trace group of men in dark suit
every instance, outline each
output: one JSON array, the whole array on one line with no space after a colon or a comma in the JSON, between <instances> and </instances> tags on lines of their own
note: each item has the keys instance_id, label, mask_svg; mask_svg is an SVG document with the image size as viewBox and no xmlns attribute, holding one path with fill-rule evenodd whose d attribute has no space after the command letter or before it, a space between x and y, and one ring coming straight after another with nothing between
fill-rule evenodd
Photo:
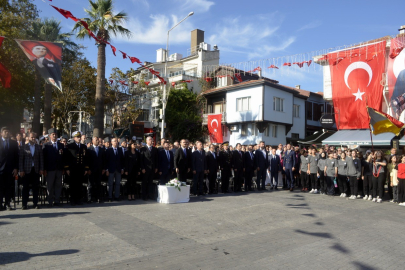
<instances>
[{"instance_id":1,"label":"group of men in dark suit","mask_svg":"<svg viewBox=\"0 0 405 270\"><path fill-rule=\"evenodd\" d=\"M154 147L152 137L146 137L146 144L142 148L138 142L130 142L127 149L127 141L121 141L121 147L117 138L105 139L105 145L100 145L100 139L94 136L87 146L81 142L81 132L77 131L72 134L73 142L66 145L58 142L56 129L49 129L49 141L40 146L36 142L37 135L31 131L29 135L29 144L20 144L9 139L9 132L8 128L1 128L2 138L0 148L0 202L5 196L5 208L9 209L15 178L19 175L23 188L22 197L23 204L22 209L27 209L28 193L32 188L34 208L38 208L38 191L39 179L42 174L46 179L48 195L48 202L50 206L59 206L62 188L62 176L68 187L71 205L94 201L102 203L104 195L102 185L103 181L107 182L108 196L109 201L120 199L120 189L122 176L126 177L128 181L128 200L134 199L136 182L141 180L142 200L156 199L156 186L152 180L159 178L159 184L164 185L174 177L183 182L193 178L193 183L191 193L197 196L207 194L218 193L217 174L221 171L221 190L224 194L229 192L229 182L233 171L234 192L240 192L244 183L244 191L252 191L252 181L255 171L257 175L256 185L258 190L265 190L266 173L269 168L276 190L278 181L277 177L280 170L280 157L274 153L269 153L265 148L264 142L260 142L259 147L254 151L252 146L248 146L245 152L241 151L241 145L237 144L234 151L230 151L227 143L222 144L223 150L219 151L215 145L210 145L208 151L203 150L203 144L197 140L195 144L196 148L190 149L188 140L182 139L178 148L173 151L169 149L169 144L166 140L162 140L162 145L158 148ZM292 173L294 166L293 151L287 152L283 160L289 187L294 186ZM208 180L208 186L203 182L206 176Z\"/></svg>"},{"instance_id":2,"label":"group of men in dark suit","mask_svg":"<svg viewBox=\"0 0 405 270\"><path fill-rule=\"evenodd\" d=\"M10 210L12 209L10 204L14 186L14 181L18 174L19 163L18 152L19 151L17 142L10 139L10 130L6 127L2 127L1 130L0 160L0 211L5 209ZM3 199L5 200L3 207Z\"/></svg>"}]
</instances>

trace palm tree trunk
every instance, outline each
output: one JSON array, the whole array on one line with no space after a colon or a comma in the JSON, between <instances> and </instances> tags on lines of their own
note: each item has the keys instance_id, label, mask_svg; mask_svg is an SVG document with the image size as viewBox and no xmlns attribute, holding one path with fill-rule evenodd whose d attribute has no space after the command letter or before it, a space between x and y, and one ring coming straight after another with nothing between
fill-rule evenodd
<instances>
[{"instance_id":1,"label":"palm tree trunk","mask_svg":"<svg viewBox=\"0 0 405 270\"><path fill-rule=\"evenodd\" d=\"M34 107L33 112L32 131L40 134L37 135L42 135L38 132L40 132L40 119L41 99L41 87L42 77L38 70L36 68L35 71L35 79L34 98Z\"/></svg>"},{"instance_id":2,"label":"palm tree trunk","mask_svg":"<svg viewBox=\"0 0 405 270\"><path fill-rule=\"evenodd\" d=\"M106 56L105 51L106 45L101 43L98 47L97 70L97 81L96 85L95 106L95 118L94 125L93 136L100 137L103 135L104 129L104 109L105 87L105 76Z\"/></svg>"},{"instance_id":3,"label":"palm tree trunk","mask_svg":"<svg viewBox=\"0 0 405 270\"><path fill-rule=\"evenodd\" d=\"M44 105L44 119L43 132L44 130L47 134L48 132L48 131L51 127L52 122L51 124L52 100L52 85L47 83L45 86Z\"/></svg>"}]
</instances>

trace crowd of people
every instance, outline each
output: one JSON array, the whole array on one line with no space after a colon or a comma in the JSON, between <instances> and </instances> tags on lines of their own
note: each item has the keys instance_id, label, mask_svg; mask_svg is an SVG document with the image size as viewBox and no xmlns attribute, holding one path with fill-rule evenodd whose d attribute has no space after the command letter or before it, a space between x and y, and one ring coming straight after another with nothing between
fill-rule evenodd
<instances>
[{"instance_id":1,"label":"crowd of people","mask_svg":"<svg viewBox=\"0 0 405 270\"><path fill-rule=\"evenodd\" d=\"M163 138L160 143L155 145L152 137L146 137L145 142L131 138L88 138L79 131L73 132L71 140L63 136L59 139L57 130L53 128L39 138L35 132L30 131L26 134L17 134L12 137L9 128L3 126L1 130L0 163L0 210L11 210L11 201L15 196L14 192L15 180L22 186L22 210L28 209L28 202L31 190L33 207L38 208L38 194L40 179L46 183L48 207L60 206L63 185L68 187L69 201L72 206L85 203L121 200L125 194L130 202L140 196L143 200L156 199L156 179L160 185L164 185L174 178L191 184L191 195L202 196L207 194L237 192L250 192L282 189L292 191L298 187L303 192L333 196L347 197L352 200L362 198L369 201L380 203L387 195L391 202L405 206L405 156L398 156L394 147L389 156L384 156L380 150L373 152L369 150L364 153L345 147L336 148L327 145L318 149L314 146L302 149L290 145L266 146L263 141L256 145L242 145L238 143L234 147L226 143L218 145L204 144L200 141L190 142L186 139L171 143ZM121 188L125 180L125 193ZM384 192L386 183L389 192ZM108 189L102 187L105 182Z\"/></svg>"}]
</instances>

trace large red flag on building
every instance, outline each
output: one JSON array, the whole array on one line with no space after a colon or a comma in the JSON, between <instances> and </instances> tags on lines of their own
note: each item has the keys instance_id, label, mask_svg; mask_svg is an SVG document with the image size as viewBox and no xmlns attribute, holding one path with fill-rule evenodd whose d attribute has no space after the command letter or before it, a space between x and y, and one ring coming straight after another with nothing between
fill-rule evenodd
<instances>
[{"instance_id":1,"label":"large red flag on building","mask_svg":"<svg viewBox=\"0 0 405 270\"><path fill-rule=\"evenodd\" d=\"M332 98L335 111L335 118L338 129L369 129L369 119L367 111L368 106L381 112L383 88L381 84L385 66L385 58L386 40L368 45L357 47L351 49L329 53L328 58L330 67L332 87Z\"/></svg>"},{"instance_id":2,"label":"large red flag on building","mask_svg":"<svg viewBox=\"0 0 405 270\"><path fill-rule=\"evenodd\" d=\"M405 48L405 37L403 36L391 40L390 53L388 59L387 75L389 91L389 97L390 103L392 110L392 116L398 120L400 116L405 109Z\"/></svg>"},{"instance_id":3,"label":"large red flag on building","mask_svg":"<svg viewBox=\"0 0 405 270\"><path fill-rule=\"evenodd\" d=\"M4 88L10 88L11 80L11 74L7 69L5 66L0 63L0 80ZM0 48L2 44L4 37L0 36Z\"/></svg>"},{"instance_id":4,"label":"large red flag on building","mask_svg":"<svg viewBox=\"0 0 405 270\"><path fill-rule=\"evenodd\" d=\"M45 80L52 85L56 87L62 92L62 71L61 67L62 57L62 44L49 42L39 41L19 40L15 40L26 55L32 62Z\"/></svg>"},{"instance_id":5,"label":"large red flag on building","mask_svg":"<svg viewBox=\"0 0 405 270\"><path fill-rule=\"evenodd\" d=\"M214 115L208 115L208 129L210 137L210 142L213 143L223 143L223 139L222 130L221 124L222 114L216 114Z\"/></svg>"}]
</instances>

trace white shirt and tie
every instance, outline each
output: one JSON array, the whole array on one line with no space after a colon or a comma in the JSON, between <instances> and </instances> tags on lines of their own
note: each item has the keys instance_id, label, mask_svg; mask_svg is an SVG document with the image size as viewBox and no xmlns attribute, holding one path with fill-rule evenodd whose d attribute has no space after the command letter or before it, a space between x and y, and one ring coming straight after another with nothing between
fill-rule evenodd
<instances>
[{"instance_id":1,"label":"white shirt and tie","mask_svg":"<svg viewBox=\"0 0 405 270\"><path fill-rule=\"evenodd\" d=\"M58 150L57 143L58 142L54 142L52 141L53 148L57 150L56 151Z\"/></svg>"},{"instance_id":2,"label":"white shirt and tie","mask_svg":"<svg viewBox=\"0 0 405 270\"><path fill-rule=\"evenodd\" d=\"M183 150L184 156L187 157L187 153L186 148L182 148Z\"/></svg>"},{"instance_id":3,"label":"white shirt and tie","mask_svg":"<svg viewBox=\"0 0 405 270\"><path fill-rule=\"evenodd\" d=\"M170 168L170 155L169 150L165 150L168 161L168 168Z\"/></svg>"},{"instance_id":4,"label":"white shirt and tie","mask_svg":"<svg viewBox=\"0 0 405 270\"><path fill-rule=\"evenodd\" d=\"M32 158L32 167L34 167L34 160L35 148L35 144L31 144L31 142L29 145Z\"/></svg>"},{"instance_id":5,"label":"white shirt and tie","mask_svg":"<svg viewBox=\"0 0 405 270\"><path fill-rule=\"evenodd\" d=\"M9 140L7 139L2 138L3 142L3 148L5 149L9 149Z\"/></svg>"}]
</instances>

